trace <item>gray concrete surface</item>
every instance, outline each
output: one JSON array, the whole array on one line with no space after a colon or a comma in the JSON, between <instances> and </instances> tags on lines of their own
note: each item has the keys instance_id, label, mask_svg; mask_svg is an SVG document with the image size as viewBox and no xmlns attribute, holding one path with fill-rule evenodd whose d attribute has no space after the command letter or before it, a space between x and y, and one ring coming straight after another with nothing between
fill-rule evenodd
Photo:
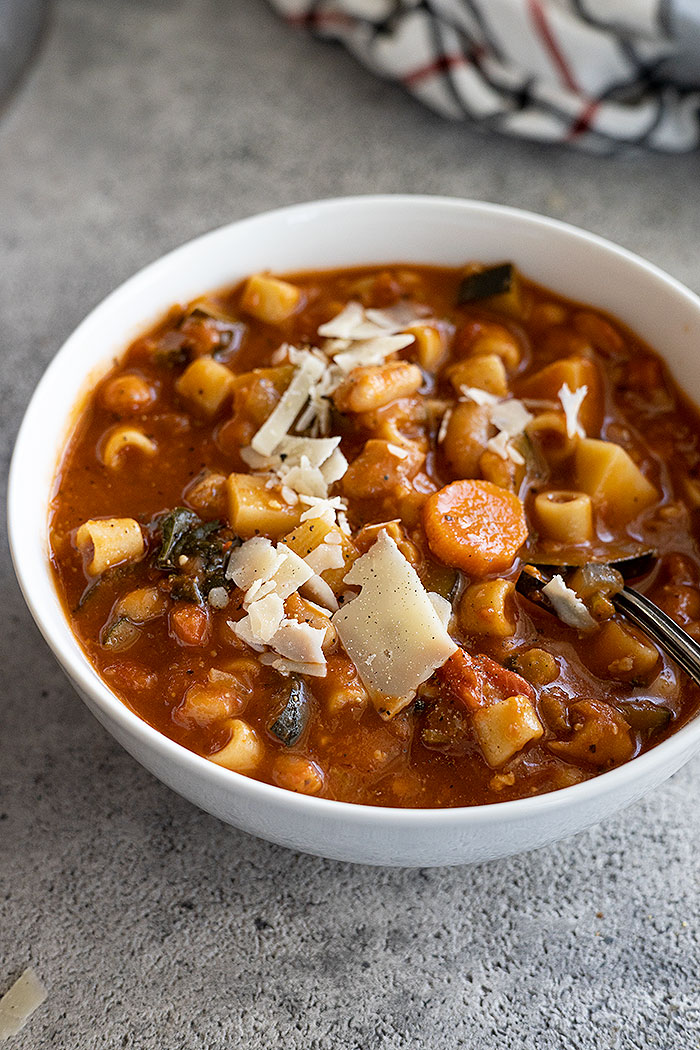
<instances>
[{"instance_id":1,"label":"gray concrete surface","mask_svg":"<svg viewBox=\"0 0 700 1050\"><path fill-rule=\"evenodd\" d=\"M0 584L5 609L0 641L0 992L31 962L49 987L49 999L11 1047L31 1048L172 1050L229 1047L319 1050L389 1048L690 1050L700 1045L698 759L659 791L609 823L553 848L480 868L412 871L367 869L300 856L245 836L202 814L144 773L97 725L62 678L22 603L3 539ZM376 80L339 49L286 28L260 0L59 0L42 55L0 123L0 374L3 471L29 393L55 350L88 309L135 269L198 232L278 204L348 192L409 191L465 195L523 206L567 219L621 241L700 291L700 182L697 157L630 154L606 160L484 136L472 129L441 122L394 87Z\"/></svg>"}]
</instances>

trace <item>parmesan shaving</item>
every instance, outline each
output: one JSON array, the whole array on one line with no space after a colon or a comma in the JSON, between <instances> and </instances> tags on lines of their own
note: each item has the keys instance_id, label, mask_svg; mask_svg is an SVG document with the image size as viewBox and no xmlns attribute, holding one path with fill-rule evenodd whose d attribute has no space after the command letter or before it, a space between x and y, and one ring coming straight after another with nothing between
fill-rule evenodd
<instances>
[{"instance_id":1,"label":"parmesan shaving","mask_svg":"<svg viewBox=\"0 0 700 1050\"><path fill-rule=\"evenodd\" d=\"M277 593L273 592L249 605L248 611L251 633L259 642L268 643L278 629L284 617L284 603Z\"/></svg>"},{"instance_id":2,"label":"parmesan shaving","mask_svg":"<svg viewBox=\"0 0 700 1050\"><path fill-rule=\"evenodd\" d=\"M301 514L300 519L301 522L318 518L330 524L335 524L336 512L346 510L345 504L341 497L334 497L326 499L317 498L312 496L302 495L300 500L307 505L308 509Z\"/></svg>"},{"instance_id":3,"label":"parmesan shaving","mask_svg":"<svg viewBox=\"0 0 700 1050\"><path fill-rule=\"evenodd\" d=\"M270 582L274 582L276 592L283 601L314 575L313 570L293 550L281 544L278 548L284 555L283 561L272 577Z\"/></svg>"},{"instance_id":4,"label":"parmesan shaving","mask_svg":"<svg viewBox=\"0 0 700 1050\"><path fill-rule=\"evenodd\" d=\"M449 422L453 412L453 407L451 406L447 408L442 417L437 435L437 443L442 443L446 438Z\"/></svg>"},{"instance_id":5,"label":"parmesan shaving","mask_svg":"<svg viewBox=\"0 0 700 1050\"><path fill-rule=\"evenodd\" d=\"M411 701L419 685L447 660L457 647L447 633L415 570L399 550L395 542L383 529L371 549L355 562L345 578L345 584L361 586L360 594L335 613L332 619L344 648L353 661L379 712L384 717L391 717Z\"/></svg>"},{"instance_id":6,"label":"parmesan shaving","mask_svg":"<svg viewBox=\"0 0 700 1050\"><path fill-rule=\"evenodd\" d=\"M321 677L326 677L327 669L326 663L320 664L303 663L283 658L274 653L268 652L262 653L259 658L261 663L272 667L283 675L291 675L300 674Z\"/></svg>"},{"instance_id":7,"label":"parmesan shaving","mask_svg":"<svg viewBox=\"0 0 700 1050\"><path fill-rule=\"evenodd\" d=\"M583 385L572 392L566 381L557 393L565 414L567 434L569 438L586 436L586 432L578 418L581 406L588 392L587 386Z\"/></svg>"},{"instance_id":8,"label":"parmesan shaving","mask_svg":"<svg viewBox=\"0 0 700 1050\"><path fill-rule=\"evenodd\" d=\"M505 432L511 437L519 436L524 430L525 426L534 419L519 399L508 399L493 406L490 415L491 422L497 427L499 431Z\"/></svg>"},{"instance_id":9,"label":"parmesan shaving","mask_svg":"<svg viewBox=\"0 0 700 1050\"><path fill-rule=\"evenodd\" d=\"M350 301L338 315L318 328L318 334L323 337L335 339L347 339L351 337L354 330L364 322L364 311L362 305L355 301Z\"/></svg>"},{"instance_id":10,"label":"parmesan shaving","mask_svg":"<svg viewBox=\"0 0 700 1050\"><path fill-rule=\"evenodd\" d=\"M271 541L264 537L253 537L231 552L226 571L226 577L234 580L235 584L245 590L252 586L256 580L266 580L272 576L283 560L283 554L275 550Z\"/></svg>"},{"instance_id":11,"label":"parmesan shaving","mask_svg":"<svg viewBox=\"0 0 700 1050\"><path fill-rule=\"evenodd\" d=\"M18 1034L28 1021L31 1016L45 1000L47 996L47 990L32 968L27 968L0 1000L0 1042Z\"/></svg>"},{"instance_id":12,"label":"parmesan shaving","mask_svg":"<svg viewBox=\"0 0 700 1050\"><path fill-rule=\"evenodd\" d=\"M286 434L308 399L311 389L324 371L324 363L314 355L305 351L303 358L300 362L288 387L274 410L254 436L251 443L253 450L263 455L270 455L275 449Z\"/></svg>"},{"instance_id":13,"label":"parmesan shaving","mask_svg":"<svg viewBox=\"0 0 700 1050\"><path fill-rule=\"evenodd\" d=\"M430 591L427 595L437 614L444 629L447 630L452 616L452 606L449 600L438 593Z\"/></svg>"},{"instance_id":14,"label":"parmesan shaving","mask_svg":"<svg viewBox=\"0 0 700 1050\"><path fill-rule=\"evenodd\" d=\"M334 544L321 543L304 558L307 565L311 567L315 573L319 575L326 570L341 568L345 562L343 551L340 545Z\"/></svg>"},{"instance_id":15,"label":"parmesan shaving","mask_svg":"<svg viewBox=\"0 0 700 1050\"><path fill-rule=\"evenodd\" d=\"M295 466L281 472L284 485L290 488L300 496L305 495L323 498L327 496L328 487L321 471L316 467L310 465L306 457L302 457L302 462L299 466Z\"/></svg>"},{"instance_id":16,"label":"parmesan shaving","mask_svg":"<svg viewBox=\"0 0 700 1050\"><path fill-rule=\"evenodd\" d=\"M566 585L562 577L557 574L542 588L542 592L547 598L558 617L566 624L572 627L583 630L598 626L583 602L573 590Z\"/></svg>"},{"instance_id":17,"label":"parmesan shaving","mask_svg":"<svg viewBox=\"0 0 700 1050\"><path fill-rule=\"evenodd\" d=\"M305 596L310 597L314 602L319 604L325 611L335 612L340 607L333 591L329 584L319 575L315 575L301 587Z\"/></svg>"},{"instance_id":18,"label":"parmesan shaving","mask_svg":"<svg viewBox=\"0 0 700 1050\"><path fill-rule=\"evenodd\" d=\"M465 399L470 400L479 405L484 406L489 406L496 405L499 401L499 397L487 391L480 388L466 386L464 385L460 387L460 393Z\"/></svg>"},{"instance_id":19,"label":"parmesan shaving","mask_svg":"<svg viewBox=\"0 0 700 1050\"><path fill-rule=\"evenodd\" d=\"M348 462L346 458L339 448L336 448L327 459L320 467L321 472L328 487L343 477L348 468Z\"/></svg>"},{"instance_id":20,"label":"parmesan shaving","mask_svg":"<svg viewBox=\"0 0 700 1050\"><path fill-rule=\"evenodd\" d=\"M486 447L504 459L510 458L517 466L525 463L524 458L512 444L513 439L520 436L533 418L521 400L513 398L502 400L495 395L479 388L463 386L459 388L463 399L471 400L476 404L489 408L489 421L499 432L487 441ZM438 441L444 440L443 425L441 424Z\"/></svg>"},{"instance_id":21,"label":"parmesan shaving","mask_svg":"<svg viewBox=\"0 0 700 1050\"><path fill-rule=\"evenodd\" d=\"M498 429L499 433L487 441L486 447L505 459L509 458L517 465L525 464L524 458L512 444L513 439L522 435L527 425L534 418L519 399L508 399L499 402L491 407L489 415L491 423Z\"/></svg>"},{"instance_id":22,"label":"parmesan shaving","mask_svg":"<svg viewBox=\"0 0 700 1050\"><path fill-rule=\"evenodd\" d=\"M244 607L249 604L266 596L275 590L275 585L274 581L257 579L246 592L244 596L243 603Z\"/></svg>"},{"instance_id":23,"label":"parmesan shaving","mask_svg":"<svg viewBox=\"0 0 700 1050\"><path fill-rule=\"evenodd\" d=\"M288 619L283 621L270 641L271 647L281 656L301 664L325 664L325 658L322 647L326 632L324 628L314 628L309 624L300 622L295 619Z\"/></svg>"},{"instance_id":24,"label":"parmesan shaving","mask_svg":"<svg viewBox=\"0 0 700 1050\"><path fill-rule=\"evenodd\" d=\"M395 457L402 460L408 457L409 453L408 450L405 449L392 443L387 443L386 447L388 452Z\"/></svg>"},{"instance_id":25,"label":"parmesan shaving","mask_svg":"<svg viewBox=\"0 0 700 1050\"><path fill-rule=\"evenodd\" d=\"M251 648L260 653L264 652L264 643L261 643L254 635L251 621L248 615L236 622L232 621L227 621L229 627L238 638Z\"/></svg>"},{"instance_id":26,"label":"parmesan shaving","mask_svg":"<svg viewBox=\"0 0 700 1050\"><path fill-rule=\"evenodd\" d=\"M406 303L384 310L369 308L365 310L359 302L350 301L338 316L318 327L318 334L324 338L355 341L370 339L380 335L400 333L421 315Z\"/></svg>"},{"instance_id":27,"label":"parmesan shaving","mask_svg":"<svg viewBox=\"0 0 700 1050\"><path fill-rule=\"evenodd\" d=\"M516 465L521 465L525 462L523 457L511 443L511 438L507 432L503 431L487 441L486 447L504 459L510 458Z\"/></svg>"},{"instance_id":28,"label":"parmesan shaving","mask_svg":"<svg viewBox=\"0 0 700 1050\"><path fill-rule=\"evenodd\" d=\"M415 337L409 333L397 335L383 335L365 341L359 342L350 349L335 355L334 360L343 372L347 373L359 366L381 364L391 355L406 347L415 341Z\"/></svg>"}]
</instances>

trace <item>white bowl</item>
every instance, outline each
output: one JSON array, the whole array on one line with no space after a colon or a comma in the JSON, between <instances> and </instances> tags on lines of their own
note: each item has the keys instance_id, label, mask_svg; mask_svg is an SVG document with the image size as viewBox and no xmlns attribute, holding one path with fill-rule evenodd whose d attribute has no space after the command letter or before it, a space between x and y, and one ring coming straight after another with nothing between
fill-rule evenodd
<instances>
[{"instance_id":1,"label":"white bowl","mask_svg":"<svg viewBox=\"0 0 700 1050\"><path fill-rule=\"evenodd\" d=\"M532 798L470 808L408 810L355 805L296 794L228 771L190 752L150 727L118 700L93 669L73 635L61 608L47 557L47 509L58 459L87 385L103 374L137 334L148 328L172 304L233 283L249 273L268 268L278 272L399 261L455 265L469 259L492 261L512 260L531 278L571 298L608 310L630 326L665 357L681 387L700 402L700 300L672 278L636 256L597 237L555 221L513 209L476 202L430 197L391 196L346 198L294 206L237 222L197 239L157 261L123 284L87 317L55 357L34 394L18 436L9 482L9 529L16 572L30 610L64 670L94 715L139 762L184 797L230 824L279 844L322 856L372 864L422 866L479 862L535 848L582 830L627 805L670 776L700 748L700 718L693 721L651 751L622 766L579 785Z\"/></svg>"}]
</instances>

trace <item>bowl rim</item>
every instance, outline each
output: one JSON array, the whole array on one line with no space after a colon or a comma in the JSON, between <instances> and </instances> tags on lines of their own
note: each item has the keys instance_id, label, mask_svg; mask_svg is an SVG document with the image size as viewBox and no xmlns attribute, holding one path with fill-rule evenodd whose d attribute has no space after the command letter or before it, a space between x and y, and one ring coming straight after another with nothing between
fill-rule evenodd
<instances>
[{"instance_id":1,"label":"bowl rim","mask_svg":"<svg viewBox=\"0 0 700 1050\"><path fill-rule=\"evenodd\" d=\"M130 738L137 737L161 758L209 782L213 787L283 807L350 822L376 824L389 821L404 826L459 824L465 826L527 818L595 801L599 797L653 778L654 773L674 763L677 768L700 747L700 716L696 715L655 747L625 763L585 781L539 795L472 806L412 808L374 805L321 798L294 792L221 767L183 746L153 727L123 702L97 673L72 631L73 649L65 649L56 635L56 619L39 606L25 561L37 539L23 532L21 462L33 437L34 416L39 417L39 406L85 330L115 303L132 295L168 268L175 267L192 252L206 247L207 243L260 222L304 220L305 212L330 216L333 212L371 207L406 209L416 205L516 220L540 231L550 229L603 250L661 282L700 314L700 297L655 264L603 237L563 221L515 207L466 198L421 194L369 194L326 198L289 205L235 220L188 240L141 268L95 305L57 350L31 395L16 438L9 474L7 520L12 561L22 594L38 628L72 683L89 695L93 703ZM63 443L55 452L53 479L68 436L64 434ZM57 589L44 542L44 567ZM77 406L72 404L64 416L65 425Z\"/></svg>"}]
</instances>

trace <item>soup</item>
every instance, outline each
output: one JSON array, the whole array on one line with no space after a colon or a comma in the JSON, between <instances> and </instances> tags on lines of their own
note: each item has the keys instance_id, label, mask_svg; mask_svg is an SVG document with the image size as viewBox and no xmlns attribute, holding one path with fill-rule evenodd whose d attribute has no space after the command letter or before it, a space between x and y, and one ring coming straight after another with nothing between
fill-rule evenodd
<instances>
[{"instance_id":1,"label":"soup","mask_svg":"<svg viewBox=\"0 0 700 1050\"><path fill-rule=\"evenodd\" d=\"M546 792L587 780L655 745L698 711L699 689L614 608L620 576L604 566L651 549L657 556L639 586L694 637L700 637L700 566L692 530L700 498L697 414L676 389L659 357L617 320L534 285L509 264L471 264L456 269L402 264L280 276L257 274L227 290L176 308L133 344L90 394L61 461L51 508L50 543L57 584L72 628L99 674L122 701L158 730L214 763L291 790L363 804L410 807L477 805ZM533 604L515 588L523 564L552 565L548 607Z\"/></svg>"}]
</instances>

